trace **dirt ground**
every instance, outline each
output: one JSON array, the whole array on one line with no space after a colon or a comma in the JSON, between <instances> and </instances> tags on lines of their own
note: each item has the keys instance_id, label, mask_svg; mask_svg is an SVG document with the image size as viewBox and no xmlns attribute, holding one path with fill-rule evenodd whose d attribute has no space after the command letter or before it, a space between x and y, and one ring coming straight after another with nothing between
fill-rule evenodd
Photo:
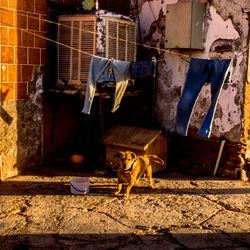
<instances>
[{"instance_id":1,"label":"dirt ground","mask_svg":"<svg viewBox=\"0 0 250 250\"><path fill-rule=\"evenodd\" d=\"M143 179L132 189L131 196L127 198L118 198L113 195L117 180L115 176L104 176L84 173L63 173L57 170L52 171L44 168L42 172L14 177L0 183L0 248L4 250L11 249L169 249L250 249L250 183L245 183L239 180L235 180L215 177L194 177L173 173L157 172L154 177L155 189L151 190L147 188L147 181ZM75 195L71 193L69 184L71 179L78 176L85 176L91 181L89 193L85 195Z\"/></svg>"}]
</instances>

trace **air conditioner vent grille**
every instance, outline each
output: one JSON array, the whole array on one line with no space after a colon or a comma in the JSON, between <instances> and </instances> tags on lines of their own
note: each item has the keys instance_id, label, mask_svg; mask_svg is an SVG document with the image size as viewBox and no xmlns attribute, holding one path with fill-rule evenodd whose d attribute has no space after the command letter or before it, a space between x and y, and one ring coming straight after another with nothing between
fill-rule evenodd
<instances>
[{"instance_id":1,"label":"air conditioner vent grille","mask_svg":"<svg viewBox=\"0 0 250 250\"><path fill-rule=\"evenodd\" d=\"M60 55L58 65L59 63L60 67L58 67L60 77L64 82L64 80L69 78L69 74L70 74L69 70L70 60L69 62L70 54L70 50L69 48L71 44L70 30L69 26L70 27L71 22L66 21L62 21L61 24L63 26L59 26L60 28L59 39L59 43L58 52Z\"/></svg>"},{"instance_id":2,"label":"air conditioner vent grille","mask_svg":"<svg viewBox=\"0 0 250 250\"><path fill-rule=\"evenodd\" d=\"M81 84L87 82L88 74L92 55L96 55L96 27L97 27L95 15L78 15L74 16L59 16L58 37L58 72L57 70L58 78L58 82L73 83ZM135 61L136 47L135 41L136 37L135 22L117 18L105 16L105 31L103 32L105 53L103 56L125 61Z\"/></svg>"},{"instance_id":3,"label":"air conditioner vent grille","mask_svg":"<svg viewBox=\"0 0 250 250\"><path fill-rule=\"evenodd\" d=\"M61 16L59 20L58 39L60 44L64 44L58 46L58 80L69 83L73 82L78 84L83 83L87 81L88 72L91 59L91 56L95 54L96 44L96 20L95 16Z\"/></svg>"},{"instance_id":4,"label":"air conditioner vent grille","mask_svg":"<svg viewBox=\"0 0 250 250\"><path fill-rule=\"evenodd\" d=\"M128 61L134 61L135 59L136 46L135 42L136 40L135 23L130 21L114 18L110 17L106 17L106 57L110 58L113 57L114 59Z\"/></svg>"}]
</instances>

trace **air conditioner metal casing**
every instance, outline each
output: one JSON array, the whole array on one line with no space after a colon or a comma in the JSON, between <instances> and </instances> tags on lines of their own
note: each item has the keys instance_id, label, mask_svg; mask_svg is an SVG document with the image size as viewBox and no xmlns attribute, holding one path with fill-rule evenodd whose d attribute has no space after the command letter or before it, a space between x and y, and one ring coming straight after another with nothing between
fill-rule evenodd
<instances>
[{"instance_id":1,"label":"air conditioner metal casing","mask_svg":"<svg viewBox=\"0 0 250 250\"><path fill-rule=\"evenodd\" d=\"M65 15L59 17L57 39L58 44L57 47L57 79L58 83L64 83L80 85L87 82L88 73L92 55L97 55L109 58L126 61L135 61L136 55L136 25L134 21L122 19L117 17L109 16L98 17L95 15ZM102 29L98 28L100 20L102 20Z\"/></svg>"},{"instance_id":2,"label":"air conditioner metal casing","mask_svg":"<svg viewBox=\"0 0 250 250\"><path fill-rule=\"evenodd\" d=\"M166 6L165 39L165 48L186 49L203 49L204 44L203 43L203 29L205 10L205 3L195 2L180 2L182 3L170 4Z\"/></svg>"}]
</instances>

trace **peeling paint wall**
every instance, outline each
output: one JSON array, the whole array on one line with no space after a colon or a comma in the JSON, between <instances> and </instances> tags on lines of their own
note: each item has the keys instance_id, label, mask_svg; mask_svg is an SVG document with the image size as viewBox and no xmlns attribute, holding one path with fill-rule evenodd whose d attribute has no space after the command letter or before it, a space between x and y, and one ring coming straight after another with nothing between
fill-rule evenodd
<instances>
[{"instance_id":1,"label":"peeling paint wall","mask_svg":"<svg viewBox=\"0 0 250 250\"><path fill-rule=\"evenodd\" d=\"M224 137L231 141L237 142L240 140L241 130L243 95L245 79L247 51L248 25L247 13L244 13L244 7L241 3L248 5L243 1L229 1L224 0L218 1L210 1L211 4L207 3L204 25L204 51L198 51L164 50L164 35L160 26L165 24L164 19L167 4L173 4L182 1L165 1L155 0L153 1L138 1L138 8L141 34L141 38L144 43L149 43L158 46L159 50L158 70L159 74L157 89L157 100L156 109L158 120L163 128L175 130L176 107L182 92L189 63L191 57L218 59L233 58L233 72L231 81L225 84L220 96L214 121L212 136L219 137ZM210 104L210 87L208 84L203 88L191 119L190 127L198 129L205 115ZM150 29L157 21L158 25L156 29ZM135 6L136 1L132 1L132 6Z\"/></svg>"},{"instance_id":2,"label":"peeling paint wall","mask_svg":"<svg viewBox=\"0 0 250 250\"><path fill-rule=\"evenodd\" d=\"M158 77L156 89L156 105L155 109L157 121L160 127L172 133L175 132L175 124L177 106L184 86L190 58L192 57L208 59L233 59L233 63L231 80L226 82L220 94L214 119L211 137L215 139L224 138L237 145L242 142L242 133L244 125L244 96L246 80L249 27L248 14L250 6L250 2L245 0L195 1L206 3L206 9L204 17L203 34L204 46L204 50L190 50L166 49L164 45L165 17L166 5L191 1L165 0L140 1L130 0L134 15L138 15L139 32L138 36L138 40L147 45L157 48L158 58ZM210 88L209 84L205 84L200 94L197 102L192 114L189 129L192 133L198 130L205 116L210 105Z\"/></svg>"}]
</instances>

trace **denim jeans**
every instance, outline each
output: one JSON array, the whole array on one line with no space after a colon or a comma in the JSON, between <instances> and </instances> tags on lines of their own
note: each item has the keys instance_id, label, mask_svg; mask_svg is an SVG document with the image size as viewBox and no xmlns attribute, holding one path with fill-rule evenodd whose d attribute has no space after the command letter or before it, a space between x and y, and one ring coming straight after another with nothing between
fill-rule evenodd
<instances>
[{"instance_id":1,"label":"denim jeans","mask_svg":"<svg viewBox=\"0 0 250 250\"><path fill-rule=\"evenodd\" d=\"M150 77L155 77L156 65L156 60L151 60L153 61L143 61L131 62L130 71L130 77L133 79L144 79Z\"/></svg>"},{"instance_id":2,"label":"denim jeans","mask_svg":"<svg viewBox=\"0 0 250 250\"><path fill-rule=\"evenodd\" d=\"M81 113L90 114L92 103L94 98L97 85L98 81L104 81L108 80L112 81L115 80L115 84L114 103L111 112L115 112L119 107L123 96L127 87L128 83L128 78L129 72L130 62L109 59L96 56L93 56L91 62L89 70L88 78L87 82L86 91L84 102L84 106ZM110 76L108 76L107 71L110 67Z\"/></svg>"},{"instance_id":3,"label":"denim jeans","mask_svg":"<svg viewBox=\"0 0 250 250\"><path fill-rule=\"evenodd\" d=\"M179 134L186 136L188 131L188 128L191 116L193 110L199 94L201 90L205 83L210 83L211 91L211 104L205 117L198 132L201 135L207 138L209 138L211 134L213 120L219 96L224 83L227 76L230 70L232 61L228 59L220 60L213 60L205 59L191 58L186 80L184 88L177 107L176 125L176 129Z\"/></svg>"}]
</instances>

